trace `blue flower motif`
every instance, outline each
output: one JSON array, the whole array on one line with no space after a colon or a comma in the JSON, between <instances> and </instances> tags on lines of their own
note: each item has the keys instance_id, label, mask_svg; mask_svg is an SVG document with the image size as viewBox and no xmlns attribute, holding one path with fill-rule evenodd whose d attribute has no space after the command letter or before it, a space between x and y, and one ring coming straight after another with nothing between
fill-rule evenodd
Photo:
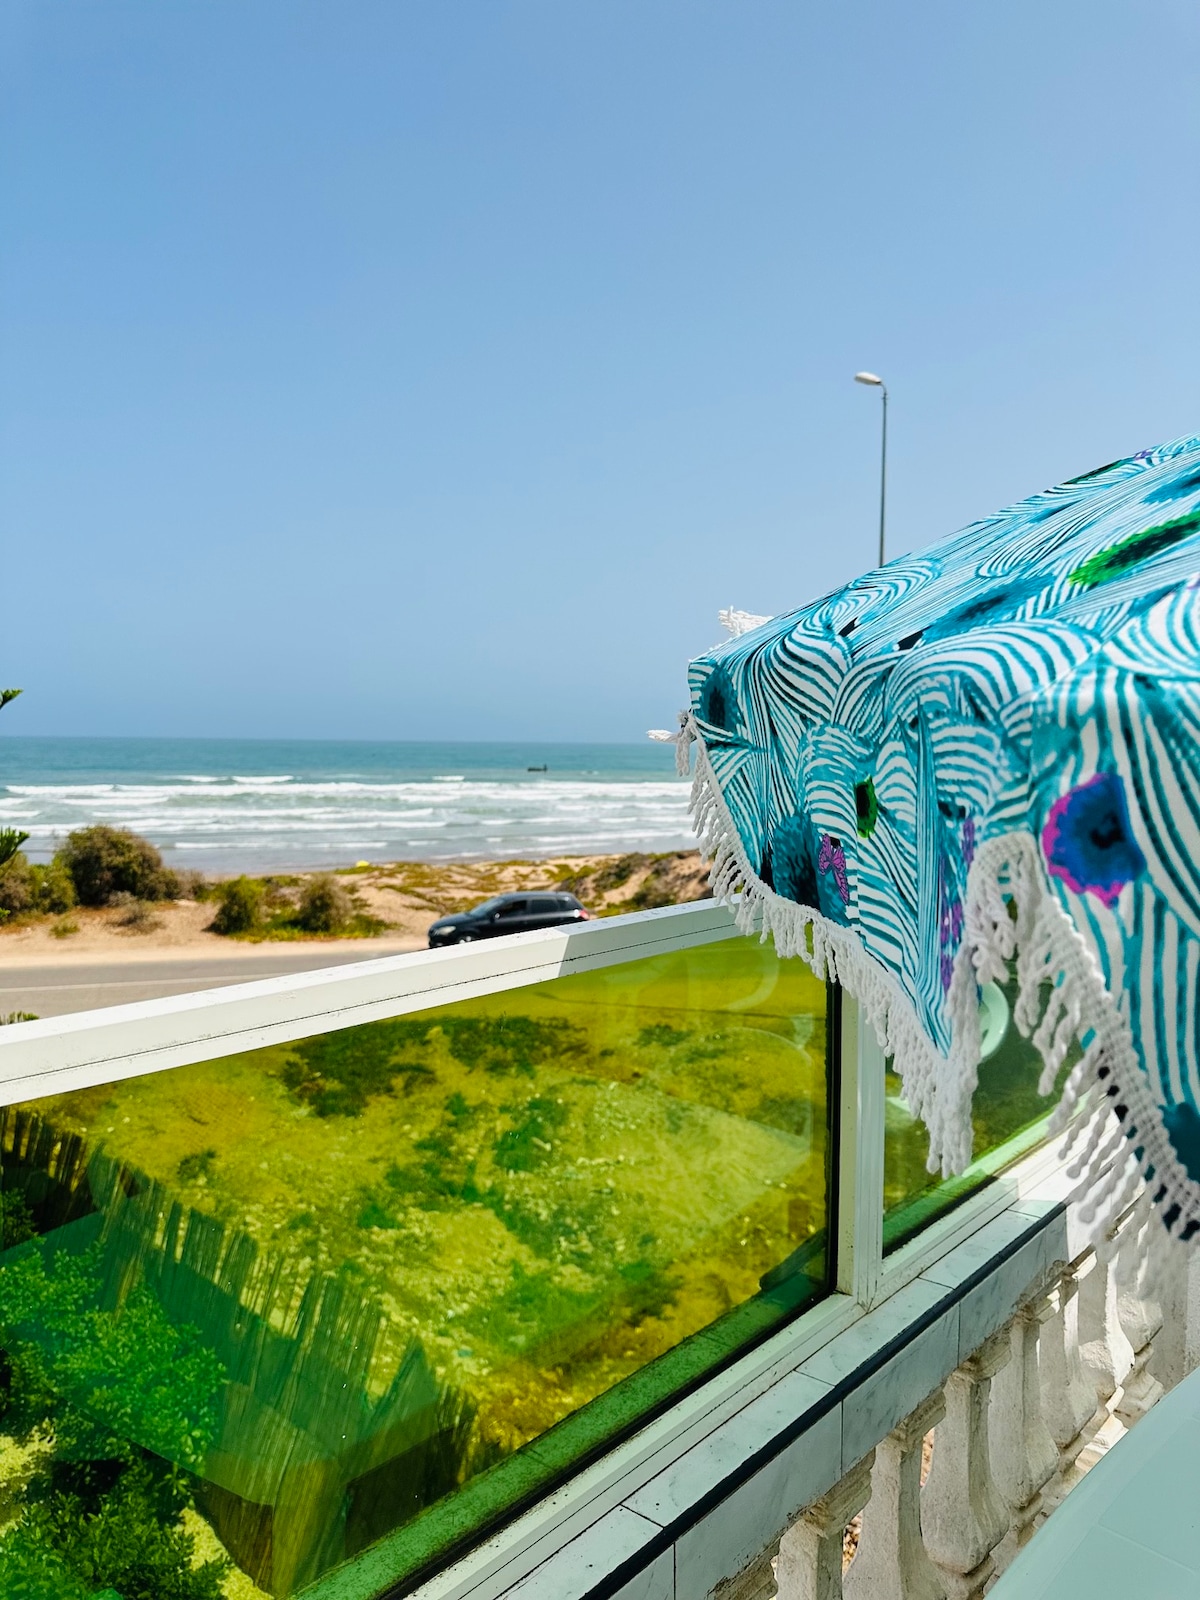
<instances>
[{"instance_id":1,"label":"blue flower motif","mask_svg":"<svg viewBox=\"0 0 1200 1600\"><path fill-rule=\"evenodd\" d=\"M1108 907L1114 906L1123 887L1146 871L1146 861L1132 831L1123 783L1115 773L1103 772L1065 794L1052 806L1042 833L1042 847L1051 874L1060 878L1077 894L1092 893Z\"/></svg>"},{"instance_id":2,"label":"blue flower motif","mask_svg":"<svg viewBox=\"0 0 1200 1600\"><path fill-rule=\"evenodd\" d=\"M802 816L785 817L772 834L769 848L759 875L782 896L799 904L813 908L819 908L819 895L809 825Z\"/></svg>"},{"instance_id":3,"label":"blue flower motif","mask_svg":"<svg viewBox=\"0 0 1200 1600\"><path fill-rule=\"evenodd\" d=\"M1190 1178L1195 1182L1200 1182L1200 1115L1187 1101L1163 1107L1163 1120L1173 1151L1185 1168Z\"/></svg>"},{"instance_id":4,"label":"blue flower motif","mask_svg":"<svg viewBox=\"0 0 1200 1600\"><path fill-rule=\"evenodd\" d=\"M742 725L741 712L730 673L723 663L717 663L704 681L699 692L698 714L701 720L713 727L729 733L736 733Z\"/></svg>"}]
</instances>

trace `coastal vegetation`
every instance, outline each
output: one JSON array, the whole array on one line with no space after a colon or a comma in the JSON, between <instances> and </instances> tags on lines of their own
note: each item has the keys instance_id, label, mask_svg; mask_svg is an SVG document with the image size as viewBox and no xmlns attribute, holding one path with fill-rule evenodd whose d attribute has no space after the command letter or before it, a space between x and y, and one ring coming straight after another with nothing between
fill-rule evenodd
<instances>
[{"instance_id":1,"label":"coastal vegetation","mask_svg":"<svg viewBox=\"0 0 1200 1600\"><path fill-rule=\"evenodd\" d=\"M178 897L181 889L179 877L164 866L160 852L148 841L129 830L116 828L106 824L97 824L71 832L54 858L70 878L79 905L95 907L109 905L121 894L142 901L160 901Z\"/></svg>"},{"instance_id":2,"label":"coastal vegetation","mask_svg":"<svg viewBox=\"0 0 1200 1600\"><path fill-rule=\"evenodd\" d=\"M79 906L94 908L173 900L193 885L165 867L159 852L152 844L128 830L98 824L72 832L48 864L31 864L18 844L0 864L0 919L28 913L61 914ZM18 843L24 843L28 835L21 835Z\"/></svg>"},{"instance_id":3,"label":"coastal vegetation","mask_svg":"<svg viewBox=\"0 0 1200 1600\"><path fill-rule=\"evenodd\" d=\"M386 932L388 922L363 910L359 895L329 874L317 874L307 878L278 875L256 878L244 875L204 888L198 897L215 900L217 908L209 929L219 935L256 940L319 937L365 938Z\"/></svg>"},{"instance_id":4,"label":"coastal vegetation","mask_svg":"<svg viewBox=\"0 0 1200 1600\"><path fill-rule=\"evenodd\" d=\"M18 857L21 847L27 840L29 836L27 832L10 826L0 827L0 875ZM4 708L20 695L20 689L8 688L0 691L0 709Z\"/></svg>"},{"instance_id":5,"label":"coastal vegetation","mask_svg":"<svg viewBox=\"0 0 1200 1600\"><path fill-rule=\"evenodd\" d=\"M608 858L589 869L569 871L557 881L556 887L575 894L590 905L595 905L599 915L613 915L652 909L707 897L710 893L705 868L696 851L671 851L655 853L634 852Z\"/></svg>"},{"instance_id":6,"label":"coastal vegetation","mask_svg":"<svg viewBox=\"0 0 1200 1600\"><path fill-rule=\"evenodd\" d=\"M156 848L129 831L98 825L72 833L48 863L31 863L21 848L25 836L16 833L10 855L0 863L0 927L15 934L27 930L48 944L84 934L88 940L157 936L163 945L194 947L216 937L245 941L388 937L423 945L428 924L447 913L468 909L496 893L557 888L576 894L595 916L608 916L700 899L709 893L705 866L695 850L538 860L360 863L331 872L242 874L229 878L208 878L195 871L167 868Z\"/></svg>"},{"instance_id":7,"label":"coastal vegetation","mask_svg":"<svg viewBox=\"0 0 1200 1600\"><path fill-rule=\"evenodd\" d=\"M0 921L27 914L59 914L71 910L77 902L73 881L64 864L57 859L48 864L30 864L18 846L0 866Z\"/></svg>"},{"instance_id":8,"label":"coastal vegetation","mask_svg":"<svg viewBox=\"0 0 1200 1600\"><path fill-rule=\"evenodd\" d=\"M218 905L210 929L220 935L230 936L255 933L262 927L264 888L260 881L241 875L218 886L214 893Z\"/></svg>"}]
</instances>

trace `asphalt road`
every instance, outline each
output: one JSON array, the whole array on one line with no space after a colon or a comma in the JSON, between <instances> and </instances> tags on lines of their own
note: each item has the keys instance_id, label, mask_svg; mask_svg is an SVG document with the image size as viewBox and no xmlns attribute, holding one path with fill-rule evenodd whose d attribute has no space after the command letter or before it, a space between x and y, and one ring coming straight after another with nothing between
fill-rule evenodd
<instances>
[{"instance_id":1,"label":"asphalt road","mask_svg":"<svg viewBox=\"0 0 1200 1600\"><path fill-rule=\"evenodd\" d=\"M44 1017L239 983L267 977L311 970L399 953L394 946L386 948L365 940L355 948L282 950L265 953L259 948L241 955L213 957L182 956L122 962L73 960L55 963L0 965L0 1015L23 1010Z\"/></svg>"}]
</instances>

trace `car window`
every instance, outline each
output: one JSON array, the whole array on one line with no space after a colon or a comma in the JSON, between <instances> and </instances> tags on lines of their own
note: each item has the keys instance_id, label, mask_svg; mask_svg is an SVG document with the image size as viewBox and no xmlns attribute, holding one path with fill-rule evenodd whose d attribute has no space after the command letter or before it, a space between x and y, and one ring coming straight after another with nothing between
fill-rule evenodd
<instances>
[{"instance_id":1,"label":"car window","mask_svg":"<svg viewBox=\"0 0 1200 1600\"><path fill-rule=\"evenodd\" d=\"M531 903L531 910L536 914L546 914L557 913L563 909L561 898L553 895L534 897Z\"/></svg>"},{"instance_id":2,"label":"car window","mask_svg":"<svg viewBox=\"0 0 1200 1600\"><path fill-rule=\"evenodd\" d=\"M528 909L528 902L522 899L507 902L500 907L499 914L502 918L508 918L525 915Z\"/></svg>"},{"instance_id":3,"label":"car window","mask_svg":"<svg viewBox=\"0 0 1200 1600\"><path fill-rule=\"evenodd\" d=\"M488 915L499 912L503 909L505 902L502 897L492 897L472 909L470 914L476 916Z\"/></svg>"}]
</instances>

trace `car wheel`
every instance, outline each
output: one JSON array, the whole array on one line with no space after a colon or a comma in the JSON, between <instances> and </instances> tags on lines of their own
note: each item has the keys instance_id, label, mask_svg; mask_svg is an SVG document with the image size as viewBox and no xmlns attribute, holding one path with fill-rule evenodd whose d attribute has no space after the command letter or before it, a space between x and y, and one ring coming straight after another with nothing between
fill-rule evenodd
<instances>
[{"instance_id":1,"label":"car wheel","mask_svg":"<svg viewBox=\"0 0 1200 1600\"><path fill-rule=\"evenodd\" d=\"M460 935L456 942L459 944L474 942L475 938L474 934L463 934L465 935Z\"/></svg>"}]
</instances>

